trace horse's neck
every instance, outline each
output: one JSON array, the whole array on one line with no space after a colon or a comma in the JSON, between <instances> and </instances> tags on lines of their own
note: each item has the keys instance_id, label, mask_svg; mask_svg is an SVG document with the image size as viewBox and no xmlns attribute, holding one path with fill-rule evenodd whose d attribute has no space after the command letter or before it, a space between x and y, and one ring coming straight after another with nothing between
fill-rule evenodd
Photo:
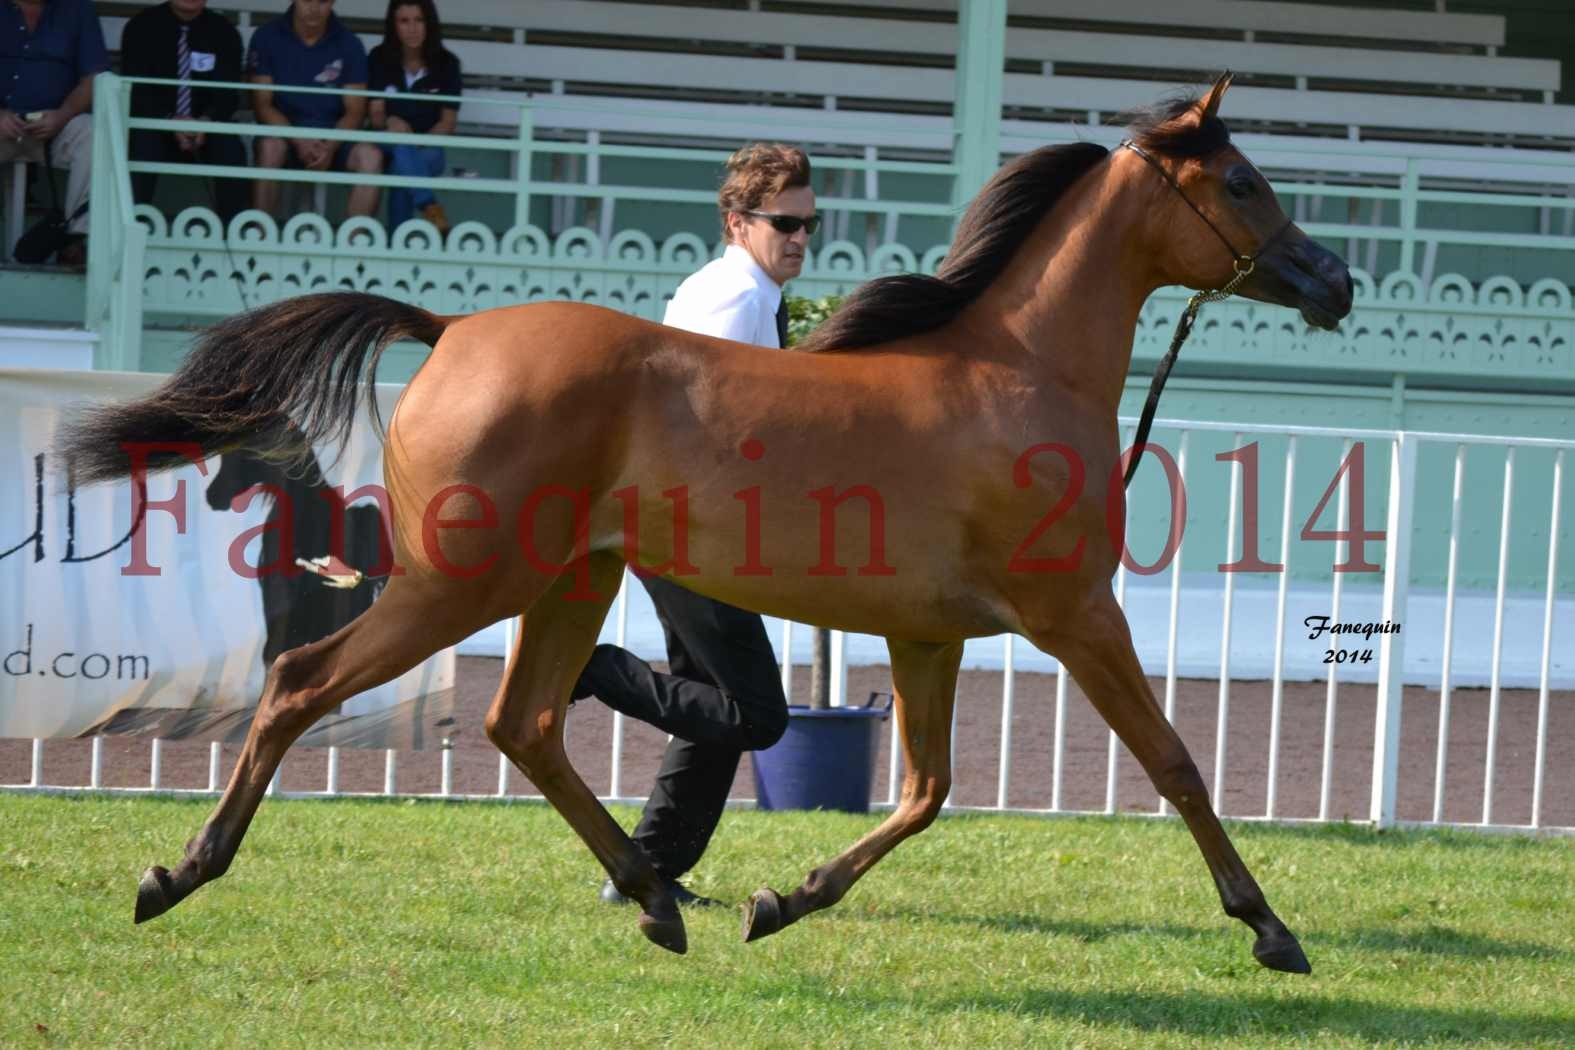
<instances>
[{"instance_id":1,"label":"horse's neck","mask_svg":"<svg viewBox=\"0 0 1575 1050\"><path fill-rule=\"evenodd\" d=\"M1091 396L1114 412L1125 384L1138 315L1149 294L1162 283L1145 247L1146 202L1104 162L1073 186L1040 223L1000 276L975 305L975 311L997 326L1002 337L1018 345L1045 383Z\"/></svg>"}]
</instances>

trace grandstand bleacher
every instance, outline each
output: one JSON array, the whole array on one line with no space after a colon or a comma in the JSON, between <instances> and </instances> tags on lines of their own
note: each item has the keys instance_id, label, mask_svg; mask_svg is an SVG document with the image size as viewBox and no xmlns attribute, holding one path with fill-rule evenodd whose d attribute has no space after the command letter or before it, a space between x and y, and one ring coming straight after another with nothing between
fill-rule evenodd
<instances>
[{"instance_id":1,"label":"grandstand bleacher","mask_svg":"<svg viewBox=\"0 0 1575 1050\"><path fill-rule=\"evenodd\" d=\"M1503 149L1564 150L1575 144L1575 108L1552 102L1561 77L1557 60L1500 55L1506 36L1503 16L1247 0L1180 0L1162 5L1126 0L1089 5L1062 0L1011 0L1005 46L1002 147L1011 154L1072 134L1095 137L1125 109L1151 101L1157 92L1228 67L1239 73L1232 97L1232 126L1269 137L1275 178L1397 187L1396 155L1341 153L1341 167L1331 171L1318 144L1295 150L1296 140L1335 138L1462 147L1408 152L1423 164L1420 178L1454 189L1528 182L1556 197L1571 183L1543 164L1518 177ZM723 147L770 132L814 147L819 154L863 159L864 169L844 168L822 187L828 196L882 199L879 159L946 159L951 151L958 4L944 0L862 0L849 4L770 2L643 3L590 0L471 0L442 7L450 46L464 61L468 96L461 127L472 134L513 135L519 121L517 101L529 97L535 134L590 143ZM645 211L620 224L614 198L580 204L560 196L548 220L554 232L585 220L603 237L650 220ZM895 214L855 216L847 209L833 216L832 230L842 238L861 233L866 249L904 238ZM209 6L236 20L244 37L280 12L279 0L217 0ZM383 0L339 0L335 10L372 45L380 33ZM552 159L551 178L595 182L603 166L593 152ZM147 2L101 4L107 42L114 52L127 17ZM1556 229L1570 213L1541 220ZM676 175L678 187L701 184Z\"/></svg>"},{"instance_id":2,"label":"grandstand bleacher","mask_svg":"<svg viewBox=\"0 0 1575 1050\"><path fill-rule=\"evenodd\" d=\"M1015 0L1009 7L1004 95L1011 116L1100 121L1129 106L1151 100L1156 83L1192 82L1223 67L1237 71L1236 120L1288 134L1336 133L1346 137L1473 137L1493 145L1518 136L1534 143L1575 137L1574 110L1548 110L1561 79L1558 61L1496 55L1504 39L1503 17L1230 0L1181 0L1163 5L1131 2L1101 3L1094 22L1086 5L1054 0ZM956 5L934 0L865 0L849 5L628 3L587 0L471 0L442 10L451 46L465 63L467 86L480 96L528 89L558 95L607 96L947 115L952 97ZM210 6L236 18L243 34L280 12L277 0L222 0ZM384 11L382 0L339 0L335 9L373 44ZM105 17L106 40L114 51L124 17ZM496 112L483 107L465 118L487 127Z\"/></svg>"}]
</instances>

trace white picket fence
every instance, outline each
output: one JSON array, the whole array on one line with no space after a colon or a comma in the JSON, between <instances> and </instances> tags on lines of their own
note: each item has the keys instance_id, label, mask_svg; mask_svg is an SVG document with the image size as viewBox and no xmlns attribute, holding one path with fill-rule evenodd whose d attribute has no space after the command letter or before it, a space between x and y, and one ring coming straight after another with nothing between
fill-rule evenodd
<instances>
[{"instance_id":1,"label":"white picket fence","mask_svg":"<svg viewBox=\"0 0 1575 1050\"><path fill-rule=\"evenodd\" d=\"M1232 680L1267 677L1272 689L1266 806L1262 812L1228 814L1241 819L1285 820L1276 798L1284 684L1323 674L1326 684L1318 822L1334 819L1329 803L1336 750L1334 724L1342 682L1376 681L1369 820L1379 827L1395 825L1400 762L1401 688L1407 683L1436 689L1439 708L1431 820L1401 822L1575 835L1575 819L1543 820L1548 776L1575 777L1575 769L1548 770L1550 710L1575 698L1553 694L1575 687L1575 662L1559 651L1575 652L1575 596L1559 594L1559 546L1565 461L1575 441L1399 431L1161 421L1155 435L1174 435L1173 476L1166 485L1188 482L1190 453L1197 442L1229 434L1231 450L1261 440L1284 440L1284 460L1275 459L1272 472L1281 476L1278 527L1257 525L1279 538L1279 550L1262 552L1242 527L1243 487L1258 483L1244 457L1214 457L1230 462L1225 563L1247 556L1292 565L1293 495L1299 450L1318 442L1339 442L1341 463L1359 445L1371 463L1387 458L1385 537L1401 537L1403 542L1384 542L1379 589L1348 586L1346 574L1334 573L1328 584L1308 585L1281 571L1272 589L1239 582L1237 573L1216 573L1213 592L1192 596L1188 607L1219 611L1212 626L1194 612L1182 632L1181 599L1199 577L1182 574L1185 544L1177 544L1164 574L1140 577L1123 566L1115 581L1148 673L1164 677L1165 715L1174 719L1178 678L1205 677L1219 682L1214 755L1198 757L1218 801L1228 774ZM970 641L964 664L1003 671L996 799L993 805L948 808L1050 814L1080 812L1063 804L1069 676L1054 659L1004 637ZM1012 770L1013 705L1020 670L1051 670L1056 676L1050 807L1014 810L1007 802ZM1511 684L1539 691L1530 822L1509 825L1493 821L1501 692ZM1448 743L1452 694L1466 683L1489 688L1481 821L1445 821L1443 798L1450 776ZM1315 595L1332 622L1401 623L1406 629L1353 643L1374 651L1371 665L1329 663L1325 672L1309 666L1306 644L1293 648L1304 626L1286 619L1292 596ZM1418 455L1435 445L1454 454L1446 565L1413 567ZM1500 496L1496 583L1490 596L1457 586L1464 540L1462 518L1474 491L1489 483ZM77 786L48 785L43 772L43 741L34 740L29 783L1 787L21 791L168 791L161 783L161 740L152 740L148 787L103 789L103 739L94 738L88 784ZM637 608L626 578L603 638L660 659L660 635ZM848 663L883 663L877 639L832 633L832 704L845 703ZM1525 558L1528 544L1546 547L1544 583L1539 594L1511 593L1511 551ZM783 685L791 691L793 667L802 664L811 631L789 622L772 622L780 633ZM606 801L641 801L623 784L624 717L614 714ZM453 751L440 749L440 798L531 798L510 792L509 764L500 754L496 794L459 796L453 792ZM1546 486L1552 498L1547 521L1518 520L1513 511L1517 485ZM1324 491L1340 528L1379 531L1351 515L1349 477ZM1121 744L1109 733L1103 813L1118 813L1117 770ZM1466 470L1470 449L1502 450L1502 474L1485 479ZM473 639L468 651L507 651L514 625L509 622ZM1517 453L1551 459L1551 475L1516 480ZM292 794L339 797L339 749L329 748L322 791ZM876 807L896 805L900 756L894 719L887 795ZM1434 568L1446 581L1441 593L1410 586L1414 569ZM202 795L220 790L221 748L213 743L206 790L172 792ZM386 753L383 795L396 795L397 752ZM1141 486L1133 495L1129 518L1149 510ZM1261 626L1273 619L1274 632L1255 631L1245 643L1241 624ZM1334 548L1339 561L1352 557L1348 537ZM1259 504L1272 508L1276 493L1260 487Z\"/></svg>"}]
</instances>

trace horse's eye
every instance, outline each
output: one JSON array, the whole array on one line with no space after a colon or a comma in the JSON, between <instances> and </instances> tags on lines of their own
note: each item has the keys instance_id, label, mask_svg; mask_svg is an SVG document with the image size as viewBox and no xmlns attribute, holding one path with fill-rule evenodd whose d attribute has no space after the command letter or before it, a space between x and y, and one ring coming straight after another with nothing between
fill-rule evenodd
<instances>
[{"instance_id":1,"label":"horse's eye","mask_svg":"<svg viewBox=\"0 0 1575 1050\"><path fill-rule=\"evenodd\" d=\"M1255 193L1255 183L1249 178L1243 177L1231 178L1227 183L1227 189L1231 196L1237 199L1246 199Z\"/></svg>"}]
</instances>

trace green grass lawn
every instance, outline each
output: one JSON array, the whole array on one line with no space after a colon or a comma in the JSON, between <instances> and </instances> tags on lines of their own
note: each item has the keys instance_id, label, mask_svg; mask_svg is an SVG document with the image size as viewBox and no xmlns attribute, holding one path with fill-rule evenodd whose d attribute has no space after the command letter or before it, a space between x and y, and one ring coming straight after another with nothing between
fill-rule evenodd
<instances>
[{"instance_id":1,"label":"green grass lawn","mask_svg":"<svg viewBox=\"0 0 1575 1050\"><path fill-rule=\"evenodd\" d=\"M1192 841L1177 821L950 816L896 852L834 908L754 945L741 944L736 908L689 912L689 956L665 954L637 934L633 910L599 904L600 869L558 816L541 805L266 801L229 875L142 928L131 923L136 878L147 863L173 864L212 806L208 801L0 796L0 1046L383 1046L982 1047L1575 1046L1575 841L1446 834L1233 826L1236 843L1315 966L1310 978L1268 972L1252 961L1248 928L1224 916ZM693 884L700 892L737 902L765 883L783 892L873 824L875 817L730 812Z\"/></svg>"}]
</instances>

